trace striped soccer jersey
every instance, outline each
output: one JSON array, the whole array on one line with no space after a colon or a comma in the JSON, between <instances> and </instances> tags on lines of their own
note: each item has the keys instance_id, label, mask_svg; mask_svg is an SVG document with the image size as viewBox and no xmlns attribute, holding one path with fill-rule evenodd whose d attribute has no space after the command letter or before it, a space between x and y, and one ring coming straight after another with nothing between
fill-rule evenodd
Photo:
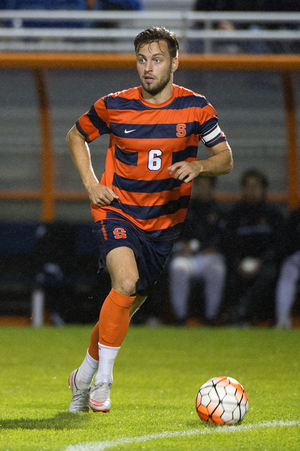
<instances>
[{"instance_id":1,"label":"striped soccer jersey","mask_svg":"<svg viewBox=\"0 0 300 451\"><path fill-rule=\"evenodd\" d=\"M112 218L128 220L147 234L150 239L173 239L178 237L186 215L193 182L185 183L173 178L167 168L176 162L187 160L192 161L197 159L198 144L200 139L208 148L226 140L224 133L220 130L215 110L205 97L185 88L173 84L172 97L162 104L150 103L142 98L141 87L132 88L100 98L76 123L77 128L89 143L101 135L110 133L110 141L106 159L105 171L101 179L101 183L111 188L119 197L118 201L113 201L109 206L101 207L91 204L92 214L95 221Z\"/></svg>"}]
</instances>

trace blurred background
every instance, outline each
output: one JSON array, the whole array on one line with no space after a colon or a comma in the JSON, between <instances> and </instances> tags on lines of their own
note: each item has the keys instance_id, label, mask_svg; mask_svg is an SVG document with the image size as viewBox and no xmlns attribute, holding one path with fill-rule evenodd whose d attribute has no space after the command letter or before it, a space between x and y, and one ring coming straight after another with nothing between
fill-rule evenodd
<instances>
[{"instance_id":1,"label":"blurred background","mask_svg":"<svg viewBox=\"0 0 300 451\"><path fill-rule=\"evenodd\" d=\"M269 181L269 202L275 202L285 215L299 206L299 170L298 151L300 88L300 14L298 1L274 2L249 2L245 11L233 2L209 2L189 0L99 1L35 1L0 0L0 253L1 263L0 286L0 314L2 319L25 318L27 322L35 321L37 326L46 321L61 325L67 322L91 322L97 318L101 301L110 285L106 275L97 276L97 246L93 238L89 202L66 146L66 134L80 116L101 96L140 84L134 66L133 39L137 33L148 26L163 25L175 31L179 39L181 52L179 69L175 75L175 82L206 96L218 112L221 127L227 136L234 153L234 171L218 179L216 198L226 207L239 199L241 173L254 166L265 173ZM104 136L91 144L92 159L98 178L103 173L108 137ZM45 250L41 250L41 239L52 233L51 224L58 227L55 234L62 238L59 242L46 241ZM171 322L172 315L166 302L166 307L160 309L162 322ZM206 148L199 144L199 158L206 156ZM65 256L65 261L54 261L60 253ZM45 269L46 263L53 263L56 267ZM158 316L157 312L148 311L149 316ZM50 246L54 255L46 255Z\"/></svg>"}]
</instances>

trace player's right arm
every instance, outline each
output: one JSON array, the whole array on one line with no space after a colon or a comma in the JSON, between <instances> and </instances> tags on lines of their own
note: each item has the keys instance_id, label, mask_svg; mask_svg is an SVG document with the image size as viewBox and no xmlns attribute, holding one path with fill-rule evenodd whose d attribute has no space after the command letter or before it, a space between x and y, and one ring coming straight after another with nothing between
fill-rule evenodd
<instances>
[{"instance_id":1,"label":"player's right arm","mask_svg":"<svg viewBox=\"0 0 300 451\"><path fill-rule=\"evenodd\" d=\"M111 204L110 203L114 200L118 199L118 197L110 187L100 184L95 174L92 164L89 146L86 142L84 137L78 130L76 126L73 126L67 135L67 144L74 164L81 177L83 183L89 195L91 202L100 207Z\"/></svg>"}]
</instances>

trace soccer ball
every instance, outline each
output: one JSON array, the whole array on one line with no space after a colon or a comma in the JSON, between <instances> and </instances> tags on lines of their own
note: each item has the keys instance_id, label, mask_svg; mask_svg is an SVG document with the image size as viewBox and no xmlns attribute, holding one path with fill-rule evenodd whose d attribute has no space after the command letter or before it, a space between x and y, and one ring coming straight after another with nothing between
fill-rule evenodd
<instances>
[{"instance_id":1,"label":"soccer ball","mask_svg":"<svg viewBox=\"0 0 300 451\"><path fill-rule=\"evenodd\" d=\"M230 377L214 377L201 386L196 396L196 411L202 421L209 423L214 423L222 425L227 424L235 424L241 422L244 418L248 410L248 396L242 385L236 380Z\"/></svg>"}]
</instances>

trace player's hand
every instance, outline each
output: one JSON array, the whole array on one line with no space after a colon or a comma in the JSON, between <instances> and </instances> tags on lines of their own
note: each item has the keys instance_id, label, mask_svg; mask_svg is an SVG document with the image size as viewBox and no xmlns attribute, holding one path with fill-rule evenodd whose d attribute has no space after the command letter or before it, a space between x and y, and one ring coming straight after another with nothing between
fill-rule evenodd
<instances>
[{"instance_id":1,"label":"player's hand","mask_svg":"<svg viewBox=\"0 0 300 451\"><path fill-rule=\"evenodd\" d=\"M180 161L182 162L173 163L175 164L171 165L168 169L171 175L176 179L181 180L185 183L191 182L194 178L198 176L201 171L198 164L195 162Z\"/></svg>"},{"instance_id":2,"label":"player's hand","mask_svg":"<svg viewBox=\"0 0 300 451\"><path fill-rule=\"evenodd\" d=\"M99 183L98 184L89 189L89 197L92 203L100 207L102 207L111 204L112 201L116 200L120 199L119 198L114 192L112 189L106 186Z\"/></svg>"}]
</instances>

